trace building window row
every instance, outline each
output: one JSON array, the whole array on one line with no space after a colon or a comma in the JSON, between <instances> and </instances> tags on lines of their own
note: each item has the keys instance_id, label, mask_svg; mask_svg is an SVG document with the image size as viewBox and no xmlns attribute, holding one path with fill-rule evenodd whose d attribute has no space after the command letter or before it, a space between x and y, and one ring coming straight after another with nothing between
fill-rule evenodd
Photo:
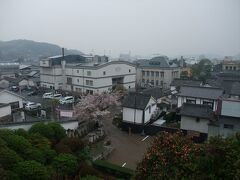
<instances>
[{"instance_id":1,"label":"building window row","mask_svg":"<svg viewBox=\"0 0 240 180\"><path fill-rule=\"evenodd\" d=\"M142 71L142 76L150 76L150 72L151 74L151 76L154 77L154 76L159 77L160 74L162 79L163 77L164 79L164 72L152 71Z\"/></svg>"}]
</instances>

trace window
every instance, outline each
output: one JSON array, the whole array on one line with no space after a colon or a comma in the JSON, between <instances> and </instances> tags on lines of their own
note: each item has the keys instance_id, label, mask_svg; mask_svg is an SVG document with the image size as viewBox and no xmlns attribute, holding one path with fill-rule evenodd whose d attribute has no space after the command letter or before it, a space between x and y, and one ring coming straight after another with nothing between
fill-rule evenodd
<instances>
[{"instance_id":1,"label":"window","mask_svg":"<svg viewBox=\"0 0 240 180\"><path fill-rule=\"evenodd\" d=\"M161 72L161 78L164 78L164 72Z\"/></svg>"},{"instance_id":2,"label":"window","mask_svg":"<svg viewBox=\"0 0 240 180\"><path fill-rule=\"evenodd\" d=\"M236 66L235 67L234 65L233 70L236 71Z\"/></svg>"},{"instance_id":3,"label":"window","mask_svg":"<svg viewBox=\"0 0 240 180\"><path fill-rule=\"evenodd\" d=\"M147 75L148 77L150 73L149 72L149 71L146 71Z\"/></svg>"},{"instance_id":4,"label":"window","mask_svg":"<svg viewBox=\"0 0 240 180\"><path fill-rule=\"evenodd\" d=\"M78 84L79 83L79 79L77 79Z\"/></svg>"},{"instance_id":5,"label":"window","mask_svg":"<svg viewBox=\"0 0 240 180\"><path fill-rule=\"evenodd\" d=\"M226 66L225 69L228 70L228 66Z\"/></svg>"},{"instance_id":6,"label":"window","mask_svg":"<svg viewBox=\"0 0 240 180\"><path fill-rule=\"evenodd\" d=\"M19 101L15 102L10 103L10 104L12 110L15 109L19 108Z\"/></svg>"},{"instance_id":7,"label":"window","mask_svg":"<svg viewBox=\"0 0 240 180\"><path fill-rule=\"evenodd\" d=\"M233 129L235 127L233 125L229 124L224 124L224 128L229 129Z\"/></svg>"},{"instance_id":8,"label":"window","mask_svg":"<svg viewBox=\"0 0 240 180\"><path fill-rule=\"evenodd\" d=\"M154 80L151 80L151 84L154 85Z\"/></svg>"},{"instance_id":9,"label":"window","mask_svg":"<svg viewBox=\"0 0 240 180\"><path fill-rule=\"evenodd\" d=\"M72 84L72 78L68 77L67 78L67 84Z\"/></svg>"},{"instance_id":10,"label":"window","mask_svg":"<svg viewBox=\"0 0 240 180\"><path fill-rule=\"evenodd\" d=\"M91 76L91 71L87 71L87 76Z\"/></svg>"},{"instance_id":11,"label":"window","mask_svg":"<svg viewBox=\"0 0 240 180\"><path fill-rule=\"evenodd\" d=\"M77 73L79 73L79 70L77 70Z\"/></svg>"},{"instance_id":12,"label":"window","mask_svg":"<svg viewBox=\"0 0 240 180\"><path fill-rule=\"evenodd\" d=\"M91 80L86 80L86 85L93 86L93 81Z\"/></svg>"},{"instance_id":13,"label":"window","mask_svg":"<svg viewBox=\"0 0 240 180\"><path fill-rule=\"evenodd\" d=\"M198 116L196 119L196 122L200 122L200 118Z\"/></svg>"},{"instance_id":14,"label":"window","mask_svg":"<svg viewBox=\"0 0 240 180\"><path fill-rule=\"evenodd\" d=\"M93 90L86 90L87 95L88 94L92 94L91 95L93 94Z\"/></svg>"},{"instance_id":15,"label":"window","mask_svg":"<svg viewBox=\"0 0 240 180\"><path fill-rule=\"evenodd\" d=\"M107 72L103 71L103 75L106 75L106 73Z\"/></svg>"},{"instance_id":16,"label":"window","mask_svg":"<svg viewBox=\"0 0 240 180\"><path fill-rule=\"evenodd\" d=\"M151 106L149 106L149 113L151 113Z\"/></svg>"},{"instance_id":17,"label":"window","mask_svg":"<svg viewBox=\"0 0 240 180\"><path fill-rule=\"evenodd\" d=\"M205 105L207 105L211 107L212 109L213 107L213 103L214 105L213 101L208 101L204 100L203 103Z\"/></svg>"},{"instance_id":18,"label":"window","mask_svg":"<svg viewBox=\"0 0 240 180\"><path fill-rule=\"evenodd\" d=\"M129 86L129 90L131 87L132 86Z\"/></svg>"},{"instance_id":19,"label":"window","mask_svg":"<svg viewBox=\"0 0 240 180\"><path fill-rule=\"evenodd\" d=\"M154 76L154 71L151 71L151 76Z\"/></svg>"},{"instance_id":20,"label":"window","mask_svg":"<svg viewBox=\"0 0 240 180\"><path fill-rule=\"evenodd\" d=\"M194 99L186 99L186 103L195 104L196 104L196 100Z\"/></svg>"},{"instance_id":21,"label":"window","mask_svg":"<svg viewBox=\"0 0 240 180\"><path fill-rule=\"evenodd\" d=\"M156 81L156 86L158 86L159 85L159 81L157 79Z\"/></svg>"},{"instance_id":22,"label":"window","mask_svg":"<svg viewBox=\"0 0 240 180\"><path fill-rule=\"evenodd\" d=\"M131 71L131 69L129 69L129 74Z\"/></svg>"},{"instance_id":23,"label":"window","mask_svg":"<svg viewBox=\"0 0 240 180\"><path fill-rule=\"evenodd\" d=\"M82 91L81 88L76 88L77 93L78 92L81 92Z\"/></svg>"},{"instance_id":24,"label":"window","mask_svg":"<svg viewBox=\"0 0 240 180\"><path fill-rule=\"evenodd\" d=\"M156 77L159 77L159 72L154 72L156 73Z\"/></svg>"},{"instance_id":25,"label":"window","mask_svg":"<svg viewBox=\"0 0 240 180\"><path fill-rule=\"evenodd\" d=\"M142 71L142 76L145 76L145 71Z\"/></svg>"}]
</instances>

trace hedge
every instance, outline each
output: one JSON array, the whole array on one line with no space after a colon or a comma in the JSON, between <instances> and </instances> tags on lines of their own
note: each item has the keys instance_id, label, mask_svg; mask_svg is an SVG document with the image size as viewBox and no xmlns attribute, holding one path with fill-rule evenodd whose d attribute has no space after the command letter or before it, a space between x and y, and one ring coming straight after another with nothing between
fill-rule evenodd
<instances>
[{"instance_id":1,"label":"hedge","mask_svg":"<svg viewBox=\"0 0 240 180\"><path fill-rule=\"evenodd\" d=\"M93 162L93 166L97 169L99 169L99 170L114 176L119 178L130 179L134 177L134 170L127 168L121 167L117 165L113 164L110 163L102 160L97 160Z\"/></svg>"}]
</instances>

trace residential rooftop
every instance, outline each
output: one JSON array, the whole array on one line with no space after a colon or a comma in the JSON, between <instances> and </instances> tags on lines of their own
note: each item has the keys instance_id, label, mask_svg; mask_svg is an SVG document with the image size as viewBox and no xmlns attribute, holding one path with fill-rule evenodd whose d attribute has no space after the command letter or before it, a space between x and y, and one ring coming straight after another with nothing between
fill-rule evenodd
<instances>
[{"instance_id":1,"label":"residential rooftop","mask_svg":"<svg viewBox=\"0 0 240 180\"><path fill-rule=\"evenodd\" d=\"M177 95L179 96L190 97L206 99L212 99L216 100L217 99L223 95L224 90L220 88L206 87L187 86L181 86L180 91Z\"/></svg>"},{"instance_id":2,"label":"residential rooftop","mask_svg":"<svg viewBox=\"0 0 240 180\"><path fill-rule=\"evenodd\" d=\"M137 93L132 92L128 94L125 98L122 106L128 108L144 110L146 107L151 97L152 96L148 94L138 93Z\"/></svg>"}]
</instances>

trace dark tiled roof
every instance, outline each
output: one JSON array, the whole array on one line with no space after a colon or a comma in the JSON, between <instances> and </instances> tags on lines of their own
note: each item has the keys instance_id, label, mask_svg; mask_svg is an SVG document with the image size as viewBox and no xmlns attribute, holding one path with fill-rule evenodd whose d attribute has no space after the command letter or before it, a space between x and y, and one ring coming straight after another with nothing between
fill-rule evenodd
<instances>
[{"instance_id":1,"label":"dark tiled roof","mask_svg":"<svg viewBox=\"0 0 240 180\"><path fill-rule=\"evenodd\" d=\"M196 86L200 86L202 82L202 81L195 80L181 79L174 79L171 84L171 86L176 86L177 87L185 85Z\"/></svg>"},{"instance_id":2,"label":"dark tiled roof","mask_svg":"<svg viewBox=\"0 0 240 180\"><path fill-rule=\"evenodd\" d=\"M183 86L180 88L180 92L176 95L180 96L191 97L207 99L217 99L221 96L223 95L223 90L219 88L205 87L201 87L187 86Z\"/></svg>"},{"instance_id":3,"label":"dark tiled roof","mask_svg":"<svg viewBox=\"0 0 240 180\"><path fill-rule=\"evenodd\" d=\"M4 79L12 83L19 83L21 81L28 78L23 77L15 78L8 77L4 77Z\"/></svg>"},{"instance_id":4,"label":"dark tiled roof","mask_svg":"<svg viewBox=\"0 0 240 180\"><path fill-rule=\"evenodd\" d=\"M130 93L129 93L127 97L125 98L122 106L124 107L137 109L141 109L141 110L145 109L151 97L151 95L138 93L132 93L134 92Z\"/></svg>"},{"instance_id":5,"label":"dark tiled roof","mask_svg":"<svg viewBox=\"0 0 240 180\"><path fill-rule=\"evenodd\" d=\"M173 63L174 64L169 63L169 61L168 57L164 56L157 56L159 57L155 57L149 60L144 59L140 60L139 59L136 63L141 67L157 68L166 68L177 67L177 65Z\"/></svg>"},{"instance_id":6,"label":"dark tiled roof","mask_svg":"<svg viewBox=\"0 0 240 180\"><path fill-rule=\"evenodd\" d=\"M158 87L155 87L153 88L144 89L142 92L142 93L151 95L152 96L156 99L158 99L164 96L166 93L164 93L162 88Z\"/></svg>"},{"instance_id":7,"label":"dark tiled roof","mask_svg":"<svg viewBox=\"0 0 240 180\"><path fill-rule=\"evenodd\" d=\"M212 119L213 113L213 112L210 106L206 105L194 104L184 103L181 108L180 113L182 116L199 117L199 118Z\"/></svg>"}]
</instances>

